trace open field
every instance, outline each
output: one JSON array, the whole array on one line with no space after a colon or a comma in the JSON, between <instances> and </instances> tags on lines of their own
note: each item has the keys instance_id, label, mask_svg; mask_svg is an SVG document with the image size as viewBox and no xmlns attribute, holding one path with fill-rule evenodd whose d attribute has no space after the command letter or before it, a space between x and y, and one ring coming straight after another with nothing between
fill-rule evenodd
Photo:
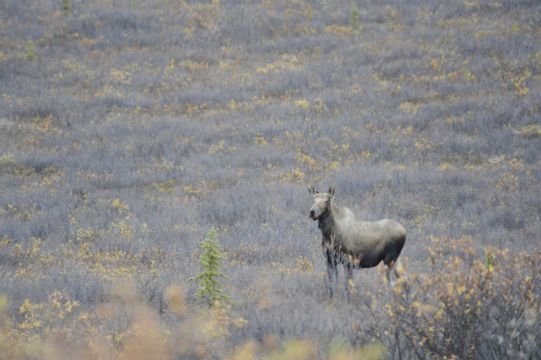
<instances>
[{"instance_id":1,"label":"open field","mask_svg":"<svg viewBox=\"0 0 541 360\"><path fill-rule=\"evenodd\" d=\"M0 359L103 359L390 358L541 359L541 2L525 0L432 1L366 0L224 1L139 0L0 0ZM325 266L317 226L307 215L313 200L305 188L336 186L336 201L365 219L395 218L409 232L402 256L403 271L409 275L391 289L384 283L383 268L354 271L355 293L349 302L340 294L330 300L324 285ZM223 263L224 290L233 300L232 306L204 311L195 298L200 243L213 225L226 258Z\"/></svg>"}]
</instances>

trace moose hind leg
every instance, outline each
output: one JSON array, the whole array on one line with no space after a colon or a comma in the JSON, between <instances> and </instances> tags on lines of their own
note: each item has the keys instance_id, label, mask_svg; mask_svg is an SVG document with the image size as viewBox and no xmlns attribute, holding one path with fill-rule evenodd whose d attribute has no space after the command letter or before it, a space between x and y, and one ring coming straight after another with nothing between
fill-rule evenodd
<instances>
[{"instance_id":1,"label":"moose hind leg","mask_svg":"<svg viewBox=\"0 0 541 360\"><path fill-rule=\"evenodd\" d=\"M348 262L349 263L344 264L345 276L345 287L346 297L349 299L351 293L353 289L353 268L352 264Z\"/></svg>"},{"instance_id":2,"label":"moose hind leg","mask_svg":"<svg viewBox=\"0 0 541 360\"><path fill-rule=\"evenodd\" d=\"M392 287L394 287L395 283L395 278L399 278L400 277L397 272L396 269L396 263L395 259L390 261L386 261L385 263L386 267L386 276L388 284Z\"/></svg>"},{"instance_id":3,"label":"moose hind leg","mask_svg":"<svg viewBox=\"0 0 541 360\"><path fill-rule=\"evenodd\" d=\"M387 265L386 268L386 275L387 283L392 287L394 287L394 279L393 279L391 274L392 270L392 266L391 265Z\"/></svg>"}]
</instances>

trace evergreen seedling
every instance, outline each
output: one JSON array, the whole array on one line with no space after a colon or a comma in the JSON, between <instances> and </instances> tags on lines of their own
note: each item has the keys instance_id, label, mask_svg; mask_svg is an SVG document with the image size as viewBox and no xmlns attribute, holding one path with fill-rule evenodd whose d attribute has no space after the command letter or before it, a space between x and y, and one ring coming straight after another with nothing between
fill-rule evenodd
<instances>
[{"instance_id":1,"label":"evergreen seedling","mask_svg":"<svg viewBox=\"0 0 541 360\"><path fill-rule=\"evenodd\" d=\"M351 28L355 29L353 30L358 30L359 28L359 14L356 0L353 0L351 5L350 16L349 20Z\"/></svg>"},{"instance_id":2,"label":"evergreen seedling","mask_svg":"<svg viewBox=\"0 0 541 360\"><path fill-rule=\"evenodd\" d=\"M199 258L199 262L203 270L200 274L191 279L198 282L199 288L196 293L196 297L211 306L216 306L221 303L230 303L231 299L223 292L223 284L219 281L226 278L224 274L221 271L222 261L225 257L216 240L217 230L213 226L207 234L205 239L201 244L202 253Z\"/></svg>"},{"instance_id":3,"label":"evergreen seedling","mask_svg":"<svg viewBox=\"0 0 541 360\"><path fill-rule=\"evenodd\" d=\"M72 4L71 0L62 0L62 10L67 13L71 13L72 11Z\"/></svg>"},{"instance_id":4,"label":"evergreen seedling","mask_svg":"<svg viewBox=\"0 0 541 360\"><path fill-rule=\"evenodd\" d=\"M34 43L31 41L33 40L28 40L27 44L26 45L26 59L29 61L33 61L36 57L36 49Z\"/></svg>"}]
</instances>

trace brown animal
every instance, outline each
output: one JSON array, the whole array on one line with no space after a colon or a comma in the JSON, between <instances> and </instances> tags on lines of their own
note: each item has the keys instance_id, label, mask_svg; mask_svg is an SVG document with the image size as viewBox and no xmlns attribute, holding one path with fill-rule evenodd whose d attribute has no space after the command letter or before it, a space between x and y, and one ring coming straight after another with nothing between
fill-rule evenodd
<instances>
[{"instance_id":1,"label":"brown animal","mask_svg":"<svg viewBox=\"0 0 541 360\"><path fill-rule=\"evenodd\" d=\"M335 191L333 187L329 188L328 193L320 193L312 187L308 191L314 198L314 203L310 209L309 218L318 221L318 226L322 233L322 249L327 262L328 288L331 296L333 296L333 283L338 281L338 270L337 265L340 263L344 265L346 278L346 294L349 294L353 268L367 268L374 267L383 261L386 266L386 277L392 287L394 280L390 278L393 271L395 278L399 277L395 267L398 258L405 243L406 237L406 231L403 226L394 220L386 219L372 222L357 220L350 208L337 206L333 201Z\"/></svg>"}]
</instances>

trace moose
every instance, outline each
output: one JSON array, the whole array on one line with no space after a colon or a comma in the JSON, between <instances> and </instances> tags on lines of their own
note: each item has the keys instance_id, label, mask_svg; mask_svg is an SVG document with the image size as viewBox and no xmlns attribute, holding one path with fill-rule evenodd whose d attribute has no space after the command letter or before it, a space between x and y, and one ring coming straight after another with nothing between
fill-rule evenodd
<instances>
[{"instance_id":1,"label":"moose","mask_svg":"<svg viewBox=\"0 0 541 360\"><path fill-rule=\"evenodd\" d=\"M345 270L346 282L346 295L349 296L353 268L368 268L377 266L382 260L386 266L386 275L388 283L392 286L395 280L390 277L393 272L396 279L400 277L395 266L406 239L406 229L395 220L385 219L373 222L357 220L350 208L337 206L333 200L335 192L334 188L330 187L327 193L320 193L313 187L309 187L309 193L314 197L314 203L310 209L309 214L311 219L318 222L318 227L322 233L322 247L324 256L326 260L328 280L328 288L331 298L333 294L333 284L338 281L338 264L342 264Z\"/></svg>"}]
</instances>

